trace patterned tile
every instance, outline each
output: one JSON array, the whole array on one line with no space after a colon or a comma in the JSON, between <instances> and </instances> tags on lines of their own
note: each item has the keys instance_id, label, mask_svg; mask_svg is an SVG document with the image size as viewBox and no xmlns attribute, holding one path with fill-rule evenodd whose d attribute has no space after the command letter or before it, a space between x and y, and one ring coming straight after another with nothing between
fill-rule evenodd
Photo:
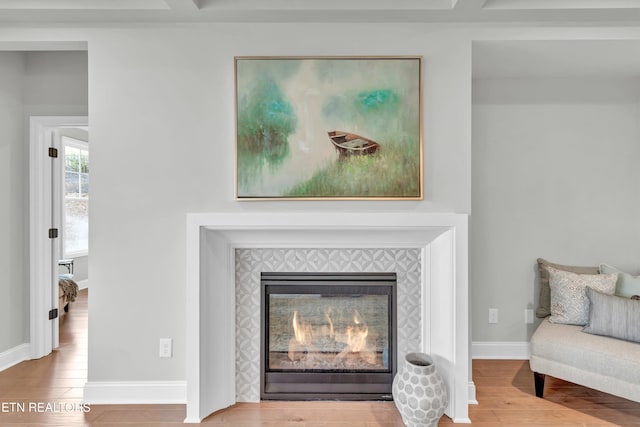
<instances>
[{"instance_id":1,"label":"patterned tile","mask_svg":"<svg viewBox=\"0 0 640 427\"><path fill-rule=\"evenodd\" d=\"M403 355L409 352L419 350L421 346L421 251L417 249L355 248L318 248L255 248L253 249L236 249L236 401L241 402L257 402L260 398L260 383L259 379L260 363L260 272L396 272L398 280L397 292L398 360L403 360Z\"/></svg>"}]
</instances>

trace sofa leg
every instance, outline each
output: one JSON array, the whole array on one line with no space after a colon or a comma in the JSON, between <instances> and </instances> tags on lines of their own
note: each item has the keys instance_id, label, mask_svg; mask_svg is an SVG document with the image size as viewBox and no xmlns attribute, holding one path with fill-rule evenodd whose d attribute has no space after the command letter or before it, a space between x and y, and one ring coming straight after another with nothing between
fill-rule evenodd
<instances>
[{"instance_id":1,"label":"sofa leg","mask_svg":"<svg viewBox=\"0 0 640 427\"><path fill-rule=\"evenodd\" d=\"M534 372L534 376L535 392L537 397L542 398L543 398L544 388L545 378L545 374L537 373L539 372Z\"/></svg>"}]
</instances>

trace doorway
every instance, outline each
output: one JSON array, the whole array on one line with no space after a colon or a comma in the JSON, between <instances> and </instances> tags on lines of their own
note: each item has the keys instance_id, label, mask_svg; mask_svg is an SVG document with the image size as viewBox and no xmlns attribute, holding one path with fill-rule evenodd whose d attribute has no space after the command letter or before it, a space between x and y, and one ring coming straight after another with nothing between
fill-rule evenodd
<instances>
[{"instance_id":1,"label":"doorway","mask_svg":"<svg viewBox=\"0 0 640 427\"><path fill-rule=\"evenodd\" d=\"M62 223L63 211L63 160L59 155L65 151L62 143L64 135L74 135L76 140L83 134L88 141L88 118L84 116L65 117L61 116L35 116L30 118L30 261L30 318L31 358L36 359L45 356L58 346L59 332L57 320L50 318L55 315L53 311L58 307L58 281L59 269L58 262L61 258L63 246L59 241L65 228Z\"/></svg>"},{"instance_id":2,"label":"doorway","mask_svg":"<svg viewBox=\"0 0 640 427\"><path fill-rule=\"evenodd\" d=\"M39 328L38 322L32 319L32 307L47 316L51 306L51 293L45 296L36 293L33 284L43 280L42 268L35 265L44 257L43 246L48 240L48 235L41 235L32 225L37 219L44 220L45 213L38 210L42 204L33 204L32 200L43 199L42 194L32 192L32 169L39 165L31 163L30 128L30 116L86 116L88 112L88 47L86 42L54 41L44 42L32 40L0 42L0 142L1 162L0 193L5 201L0 210L0 219L7 227L7 232L0 246L1 261L0 269L6 279L1 287L4 295L8 295L1 304L6 321L0 331L0 371L41 354L42 344L38 344L39 337L32 331ZM45 243L31 244L37 238L42 238ZM46 234L50 225L42 228ZM50 277L52 273L48 272L43 277Z\"/></svg>"}]
</instances>

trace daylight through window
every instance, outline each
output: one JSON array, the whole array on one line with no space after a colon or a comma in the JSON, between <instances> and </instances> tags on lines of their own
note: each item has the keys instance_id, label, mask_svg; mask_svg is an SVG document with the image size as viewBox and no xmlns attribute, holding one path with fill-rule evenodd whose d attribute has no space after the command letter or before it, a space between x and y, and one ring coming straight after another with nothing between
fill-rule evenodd
<instances>
[{"instance_id":1,"label":"daylight through window","mask_svg":"<svg viewBox=\"0 0 640 427\"><path fill-rule=\"evenodd\" d=\"M63 210L64 218L64 249L63 247L64 257L88 255L88 213L89 191L89 155L88 146L86 142L66 137L63 137L65 167L64 172L64 206Z\"/></svg>"}]
</instances>

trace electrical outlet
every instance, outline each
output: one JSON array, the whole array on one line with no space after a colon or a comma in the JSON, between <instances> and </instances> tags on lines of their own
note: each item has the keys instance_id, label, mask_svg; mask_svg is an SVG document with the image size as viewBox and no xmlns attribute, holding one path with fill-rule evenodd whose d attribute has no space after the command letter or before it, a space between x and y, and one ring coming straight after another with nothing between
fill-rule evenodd
<instances>
[{"instance_id":1,"label":"electrical outlet","mask_svg":"<svg viewBox=\"0 0 640 427\"><path fill-rule=\"evenodd\" d=\"M162 338L160 339L159 348L159 357L164 358L171 358L172 356L172 339L170 338Z\"/></svg>"},{"instance_id":2,"label":"electrical outlet","mask_svg":"<svg viewBox=\"0 0 640 427\"><path fill-rule=\"evenodd\" d=\"M490 309L489 310L489 314L488 323L493 324L497 324L498 322L498 309L496 308L492 308Z\"/></svg>"},{"instance_id":3,"label":"electrical outlet","mask_svg":"<svg viewBox=\"0 0 640 427\"><path fill-rule=\"evenodd\" d=\"M524 320L525 318L525 324L533 324L534 322L534 314L533 309L525 309Z\"/></svg>"}]
</instances>

